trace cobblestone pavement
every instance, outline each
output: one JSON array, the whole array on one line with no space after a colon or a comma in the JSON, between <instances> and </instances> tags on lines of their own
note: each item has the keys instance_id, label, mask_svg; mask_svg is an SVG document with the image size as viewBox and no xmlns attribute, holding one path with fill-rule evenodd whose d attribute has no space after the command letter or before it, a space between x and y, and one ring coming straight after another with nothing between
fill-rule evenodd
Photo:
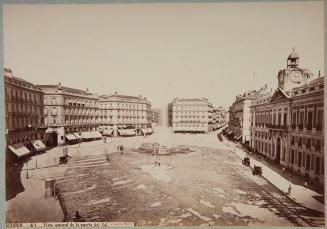
<instances>
[{"instance_id":1,"label":"cobblestone pavement","mask_svg":"<svg viewBox=\"0 0 327 229\"><path fill-rule=\"evenodd\" d=\"M75 156L64 166L68 168L65 175L57 183L57 189L59 193L59 199L64 212L66 221L72 221L76 210L78 210L84 221L116 221L133 222L137 225L158 225L162 226L175 225L232 225L265 226L324 226L324 214L300 206L289 199L269 183L259 177L254 177L248 167L244 167L237 158L228 151L199 147L192 147L195 151L190 153L164 156L159 157L160 166L154 166L154 157L136 151L132 149L122 155L118 153L111 154L109 163L104 154L93 154L87 155L87 152Z\"/></svg>"}]
</instances>

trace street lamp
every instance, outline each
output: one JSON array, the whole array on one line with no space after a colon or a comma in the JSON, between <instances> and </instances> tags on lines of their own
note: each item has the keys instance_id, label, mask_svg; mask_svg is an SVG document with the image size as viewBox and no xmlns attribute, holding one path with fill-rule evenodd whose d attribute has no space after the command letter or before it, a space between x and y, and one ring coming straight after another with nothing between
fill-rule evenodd
<instances>
[{"instance_id":1,"label":"street lamp","mask_svg":"<svg viewBox=\"0 0 327 229\"><path fill-rule=\"evenodd\" d=\"M26 163L26 168L27 166L26 171L26 179L29 179L28 168L28 160Z\"/></svg>"}]
</instances>

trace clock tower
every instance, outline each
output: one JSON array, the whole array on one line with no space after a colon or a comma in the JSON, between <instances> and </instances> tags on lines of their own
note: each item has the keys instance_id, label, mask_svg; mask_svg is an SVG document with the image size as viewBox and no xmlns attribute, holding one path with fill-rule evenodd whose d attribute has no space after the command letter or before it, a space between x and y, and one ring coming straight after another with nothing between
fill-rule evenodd
<instances>
[{"instance_id":1,"label":"clock tower","mask_svg":"<svg viewBox=\"0 0 327 229\"><path fill-rule=\"evenodd\" d=\"M300 86L307 83L313 75L309 70L300 68L298 66L299 60L299 56L298 56L293 47L293 49L292 53L288 56L287 61L287 68L279 71L277 76L278 80L278 87L282 89L286 92L290 92L293 88Z\"/></svg>"}]
</instances>

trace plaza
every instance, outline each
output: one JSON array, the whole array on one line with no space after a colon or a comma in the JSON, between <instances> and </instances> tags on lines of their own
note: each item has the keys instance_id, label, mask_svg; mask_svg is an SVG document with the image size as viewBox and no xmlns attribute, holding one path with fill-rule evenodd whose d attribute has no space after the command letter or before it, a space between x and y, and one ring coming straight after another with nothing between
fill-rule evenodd
<instances>
[{"instance_id":1,"label":"plaza","mask_svg":"<svg viewBox=\"0 0 327 229\"><path fill-rule=\"evenodd\" d=\"M51 197L46 205L55 208L60 205L62 212L55 221L73 221L76 210L81 216L83 221L124 222L132 222L138 226L199 225L239 225L258 226L262 225L277 226L319 226L324 225L324 213L315 209L310 209L293 201L265 178L252 175L251 168L243 166L240 159L237 155L236 145L226 140L219 142L216 136L218 132L197 135L187 134L173 134L171 129L158 127L152 136L146 138L139 136L131 138L116 138L108 139L106 144L102 141L88 142L68 147L70 158L67 164L57 165L58 158L62 155L62 147L57 147L46 153L38 156L37 161L38 169L33 169L35 162L35 156L29 163L29 179L26 179L26 162L21 172L21 177L23 185L36 180L40 181L49 177L56 179L56 194L58 201ZM186 153L160 155L157 159L152 155L147 154L139 150L141 144L155 142L163 145L188 147L190 151ZM24 191L7 202L8 206L6 216L8 221L16 222L20 219L31 220L20 216L11 214L19 206L21 215L25 206L14 200L27 191L26 186ZM124 145L124 153L117 151L117 145ZM40 182L37 190L43 191L44 183ZM48 215L45 210L45 221L49 222ZM160 166L154 164L155 160L160 161ZM106 157L107 152L110 156L109 162ZM41 213L37 221L43 218Z\"/></svg>"}]
</instances>

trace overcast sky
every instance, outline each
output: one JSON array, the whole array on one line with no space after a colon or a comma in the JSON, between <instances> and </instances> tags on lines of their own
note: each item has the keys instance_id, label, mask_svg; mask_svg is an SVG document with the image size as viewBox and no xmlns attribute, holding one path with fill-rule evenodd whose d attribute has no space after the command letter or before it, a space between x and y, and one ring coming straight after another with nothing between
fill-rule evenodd
<instances>
[{"instance_id":1,"label":"overcast sky","mask_svg":"<svg viewBox=\"0 0 327 229\"><path fill-rule=\"evenodd\" d=\"M12 69L14 74L36 84L56 84L60 81L62 85L83 89L102 94L110 94L116 91L121 94L136 95L140 94L148 98L155 107L159 107L176 97L207 97L216 105L221 105L227 108L239 93L267 84L274 88L277 84L276 76L278 71L286 66L286 59L294 46L300 57L300 66L310 69L315 75L324 68L324 45L323 2L241 3L145 4L62 5L7 5L3 6L4 28L4 66Z\"/></svg>"}]
</instances>

